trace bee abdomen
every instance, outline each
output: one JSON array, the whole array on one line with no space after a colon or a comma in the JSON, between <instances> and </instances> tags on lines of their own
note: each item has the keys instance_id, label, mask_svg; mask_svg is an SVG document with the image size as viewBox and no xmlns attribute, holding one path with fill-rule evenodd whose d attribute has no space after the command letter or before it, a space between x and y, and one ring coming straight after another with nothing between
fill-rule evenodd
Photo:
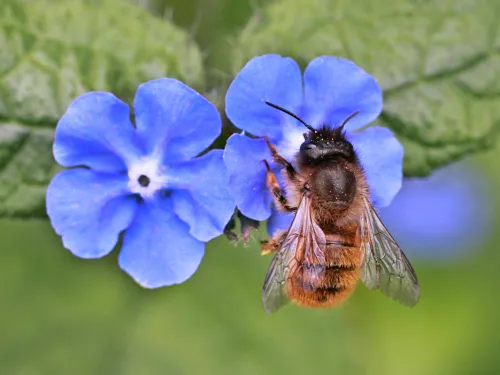
<instances>
[{"instance_id":1,"label":"bee abdomen","mask_svg":"<svg viewBox=\"0 0 500 375\"><path fill-rule=\"evenodd\" d=\"M288 294L290 298L298 304L303 306L318 307L329 307L337 304L353 292L358 278L359 269L356 264L349 265L327 264L317 264L303 261L295 272L291 276L288 283Z\"/></svg>"}]
</instances>

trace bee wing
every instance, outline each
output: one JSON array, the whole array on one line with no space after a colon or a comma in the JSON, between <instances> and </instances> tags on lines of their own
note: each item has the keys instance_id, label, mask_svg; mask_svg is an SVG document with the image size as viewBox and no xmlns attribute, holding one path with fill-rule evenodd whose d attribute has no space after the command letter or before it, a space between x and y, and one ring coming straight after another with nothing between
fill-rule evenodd
<instances>
[{"instance_id":1,"label":"bee wing","mask_svg":"<svg viewBox=\"0 0 500 375\"><path fill-rule=\"evenodd\" d=\"M272 313L276 311L289 301L286 291L286 281L288 277L289 267L294 261L294 252L291 250L278 252L277 252L271 262L267 272L262 291L262 302L264 310L268 313Z\"/></svg>"},{"instance_id":2,"label":"bee wing","mask_svg":"<svg viewBox=\"0 0 500 375\"><path fill-rule=\"evenodd\" d=\"M414 270L409 261L399 246L384 225L370 202L365 202L364 216L361 227L362 235L362 250L364 250L364 262L361 268L360 280L371 290L379 289L387 296L409 307L413 306L418 302L420 293L418 280Z\"/></svg>"},{"instance_id":3,"label":"bee wing","mask_svg":"<svg viewBox=\"0 0 500 375\"><path fill-rule=\"evenodd\" d=\"M262 293L262 301L264 309L268 313L275 312L289 301L286 290L288 278L299 268L301 259L306 255L310 258L315 257L324 264L324 250L326 242L324 233L314 220L311 214L310 198L305 195L302 198L296 213L285 238L270 264L264 282Z\"/></svg>"}]
</instances>

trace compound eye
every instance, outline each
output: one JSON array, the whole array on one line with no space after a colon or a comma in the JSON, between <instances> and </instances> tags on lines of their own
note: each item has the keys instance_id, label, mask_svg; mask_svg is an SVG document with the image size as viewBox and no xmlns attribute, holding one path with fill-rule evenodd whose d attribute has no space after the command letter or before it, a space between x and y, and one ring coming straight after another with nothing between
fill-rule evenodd
<instances>
[{"instance_id":1,"label":"compound eye","mask_svg":"<svg viewBox=\"0 0 500 375\"><path fill-rule=\"evenodd\" d=\"M350 142L342 141L338 141L333 145L338 148L347 151L352 151L353 149L352 145Z\"/></svg>"},{"instance_id":2,"label":"compound eye","mask_svg":"<svg viewBox=\"0 0 500 375\"><path fill-rule=\"evenodd\" d=\"M306 141L302 143L300 147L300 151L306 151L311 150L317 148L317 146L313 143L310 141Z\"/></svg>"}]
</instances>

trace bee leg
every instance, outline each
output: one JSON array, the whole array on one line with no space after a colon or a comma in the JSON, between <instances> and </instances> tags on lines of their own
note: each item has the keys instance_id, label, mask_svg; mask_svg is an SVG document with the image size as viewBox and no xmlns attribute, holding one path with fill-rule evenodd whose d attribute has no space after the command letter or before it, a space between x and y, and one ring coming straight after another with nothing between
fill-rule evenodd
<instances>
[{"instance_id":1,"label":"bee leg","mask_svg":"<svg viewBox=\"0 0 500 375\"><path fill-rule=\"evenodd\" d=\"M282 243L286 236L287 232L286 230L277 233L271 238L269 240L263 241L261 243L261 250L262 248L261 254L263 255L267 255L277 251L281 246Z\"/></svg>"},{"instance_id":2,"label":"bee leg","mask_svg":"<svg viewBox=\"0 0 500 375\"><path fill-rule=\"evenodd\" d=\"M269 140L267 136L264 137L264 138L269 149L275 162L285 167L286 169L287 174L291 181L297 181L298 179L298 174L292 164L286 160L283 156L279 154L276 148Z\"/></svg>"},{"instance_id":3,"label":"bee leg","mask_svg":"<svg viewBox=\"0 0 500 375\"><path fill-rule=\"evenodd\" d=\"M289 204L287 199L284 195L276 177L276 176L272 171L267 161L268 160L263 160L267 170L267 184L270 190L274 197L277 207L282 210L288 212L292 212L297 210L297 207L293 207Z\"/></svg>"}]
</instances>

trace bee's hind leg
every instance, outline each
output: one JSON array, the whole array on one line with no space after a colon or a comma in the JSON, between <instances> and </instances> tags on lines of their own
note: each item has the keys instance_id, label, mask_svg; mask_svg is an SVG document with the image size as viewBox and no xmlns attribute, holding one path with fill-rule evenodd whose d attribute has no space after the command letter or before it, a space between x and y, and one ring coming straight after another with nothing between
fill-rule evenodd
<instances>
[{"instance_id":1,"label":"bee's hind leg","mask_svg":"<svg viewBox=\"0 0 500 375\"><path fill-rule=\"evenodd\" d=\"M297 210L297 207L292 207L289 203L287 199L284 195L282 190L278 182L276 175L272 171L267 160L263 160L267 170L267 184L270 190L273 195L276 204L279 209L286 212L292 212Z\"/></svg>"},{"instance_id":2,"label":"bee's hind leg","mask_svg":"<svg viewBox=\"0 0 500 375\"><path fill-rule=\"evenodd\" d=\"M262 248L261 254L263 255L267 255L277 251L280 247L286 236L287 232L288 231L284 230L276 233L273 237L268 240L262 241L261 244L261 250Z\"/></svg>"}]
</instances>

